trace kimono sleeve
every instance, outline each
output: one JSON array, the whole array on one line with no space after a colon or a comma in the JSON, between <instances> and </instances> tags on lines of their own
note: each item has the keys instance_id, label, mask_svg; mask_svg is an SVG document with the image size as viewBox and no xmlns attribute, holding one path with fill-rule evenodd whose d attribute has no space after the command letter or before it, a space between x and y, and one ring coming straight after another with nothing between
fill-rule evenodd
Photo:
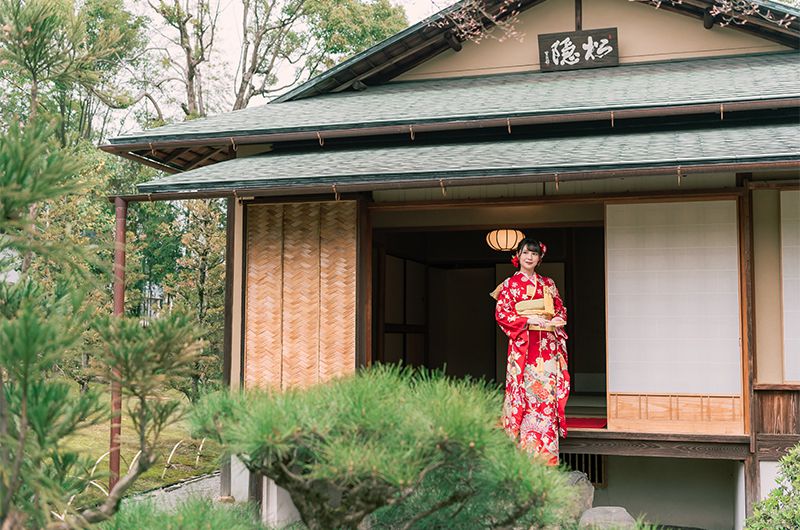
<instances>
[{"instance_id":1,"label":"kimono sleeve","mask_svg":"<svg viewBox=\"0 0 800 530\"><path fill-rule=\"evenodd\" d=\"M497 298L495 313L495 317L498 324L505 334L511 338L527 328L527 318L519 315L516 311L515 306L515 300L512 292L513 284L510 280L506 280Z\"/></svg>"},{"instance_id":2,"label":"kimono sleeve","mask_svg":"<svg viewBox=\"0 0 800 530\"><path fill-rule=\"evenodd\" d=\"M567 310L564 305L554 281L552 279L550 280L553 294L554 318L559 317L566 322L567 320Z\"/></svg>"}]
</instances>

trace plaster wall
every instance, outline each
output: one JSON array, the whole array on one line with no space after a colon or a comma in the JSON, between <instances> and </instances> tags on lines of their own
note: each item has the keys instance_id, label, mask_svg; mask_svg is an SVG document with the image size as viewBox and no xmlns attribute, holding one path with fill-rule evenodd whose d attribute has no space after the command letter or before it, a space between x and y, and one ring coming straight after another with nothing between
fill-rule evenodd
<instances>
[{"instance_id":1,"label":"plaster wall","mask_svg":"<svg viewBox=\"0 0 800 530\"><path fill-rule=\"evenodd\" d=\"M783 315L781 303L781 252L780 229L780 192L776 190L753 190L753 234L756 352L757 383L783 383L783 329L782 325Z\"/></svg>"},{"instance_id":2,"label":"plaster wall","mask_svg":"<svg viewBox=\"0 0 800 530\"><path fill-rule=\"evenodd\" d=\"M735 525L738 468L736 461L609 456L607 460L608 487L595 490L594 506L624 506L634 518L643 517L645 521L652 523L710 530L731 530Z\"/></svg>"},{"instance_id":3,"label":"plaster wall","mask_svg":"<svg viewBox=\"0 0 800 530\"><path fill-rule=\"evenodd\" d=\"M618 27L620 64L752 53L784 51L789 48L742 32L731 27L724 28L716 26L709 30L704 29L701 20L627 0L593 0L582 4L583 29ZM460 52L448 50L396 78L397 81L535 71L539 69L538 34L573 31L575 27L574 0L548 0L521 13L513 26L518 35L506 37L500 29L495 28L490 35L479 42L467 41Z\"/></svg>"},{"instance_id":4,"label":"plaster wall","mask_svg":"<svg viewBox=\"0 0 800 530\"><path fill-rule=\"evenodd\" d=\"M777 480L780 467L779 462L775 461L760 461L759 466L760 492L760 499L765 499L778 485Z\"/></svg>"}]
</instances>

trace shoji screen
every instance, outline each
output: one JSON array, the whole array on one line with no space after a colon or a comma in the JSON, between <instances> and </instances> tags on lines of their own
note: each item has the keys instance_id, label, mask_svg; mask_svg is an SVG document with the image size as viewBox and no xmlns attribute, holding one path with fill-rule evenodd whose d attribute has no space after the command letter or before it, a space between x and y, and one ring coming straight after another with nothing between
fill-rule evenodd
<instances>
[{"instance_id":1,"label":"shoji screen","mask_svg":"<svg viewBox=\"0 0 800 530\"><path fill-rule=\"evenodd\" d=\"M611 429L664 432L742 432L741 370L738 237L736 202L732 200L641 203L608 205L606 214L607 302L609 423Z\"/></svg>"},{"instance_id":2,"label":"shoji screen","mask_svg":"<svg viewBox=\"0 0 800 530\"><path fill-rule=\"evenodd\" d=\"M781 191L781 266L783 309L783 332L784 380L792 382L800 381L800 191Z\"/></svg>"}]
</instances>

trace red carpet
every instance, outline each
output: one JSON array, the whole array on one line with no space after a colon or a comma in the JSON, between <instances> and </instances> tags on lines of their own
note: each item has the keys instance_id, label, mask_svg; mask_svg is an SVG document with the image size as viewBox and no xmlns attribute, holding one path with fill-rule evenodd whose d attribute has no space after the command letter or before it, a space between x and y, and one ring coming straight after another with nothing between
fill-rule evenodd
<instances>
[{"instance_id":1,"label":"red carpet","mask_svg":"<svg viewBox=\"0 0 800 530\"><path fill-rule=\"evenodd\" d=\"M593 418L567 417L566 420L567 424L567 428L577 428L600 429L606 428L607 422L607 418Z\"/></svg>"}]
</instances>

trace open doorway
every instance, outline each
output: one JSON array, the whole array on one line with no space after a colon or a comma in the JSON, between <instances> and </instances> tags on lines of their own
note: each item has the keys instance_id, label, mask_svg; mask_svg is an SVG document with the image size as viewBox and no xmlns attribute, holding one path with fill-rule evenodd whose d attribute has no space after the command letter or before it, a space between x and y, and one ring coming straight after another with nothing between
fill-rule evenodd
<instances>
[{"instance_id":1,"label":"open doorway","mask_svg":"<svg viewBox=\"0 0 800 530\"><path fill-rule=\"evenodd\" d=\"M438 369L457 377L469 376L495 382L500 389L505 381L507 340L494 321L494 301L488 294L515 270L510 262L510 254L491 250L485 240L487 229L438 227L434 228L398 228L376 229L373 234L374 250L373 263L373 339L375 360L379 362L395 362ZM567 406L567 415L577 417L606 417L606 401L604 229L601 225L520 229L548 243L548 253L538 272L554 279L568 310L568 362L572 385L571 397Z\"/></svg>"}]
</instances>

